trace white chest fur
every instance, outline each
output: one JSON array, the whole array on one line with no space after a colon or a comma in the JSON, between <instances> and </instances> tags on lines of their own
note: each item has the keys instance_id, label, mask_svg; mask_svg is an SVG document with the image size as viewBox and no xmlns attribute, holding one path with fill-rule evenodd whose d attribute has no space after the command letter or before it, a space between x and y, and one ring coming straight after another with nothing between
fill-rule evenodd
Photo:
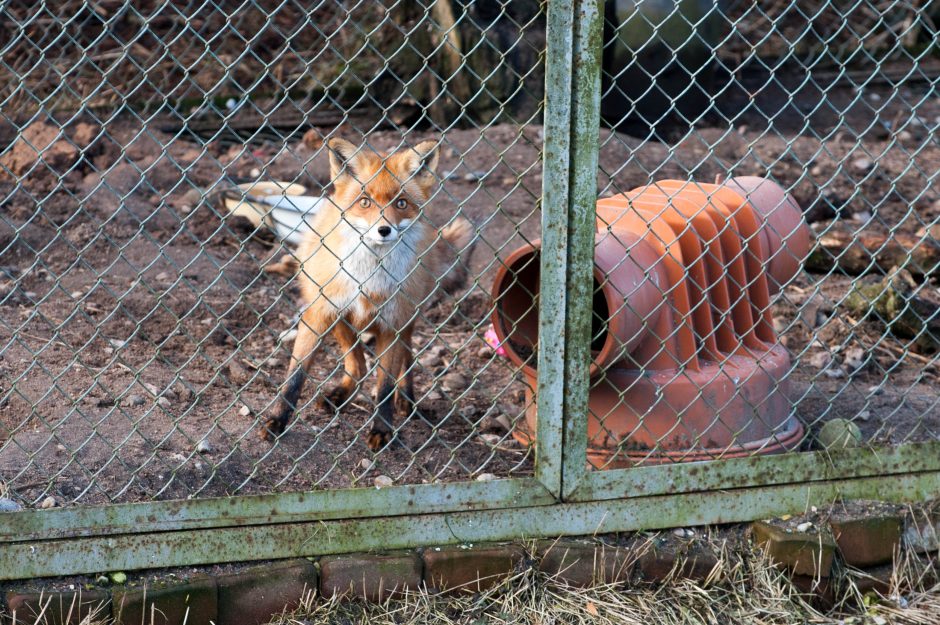
<instances>
[{"instance_id":1,"label":"white chest fur","mask_svg":"<svg viewBox=\"0 0 940 625\"><path fill-rule=\"evenodd\" d=\"M399 325L413 313L413 306L406 306L401 293L402 285L413 277L420 252L419 245L425 240L425 229L422 223L414 223L404 231L399 239L389 244L376 244L363 239L356 231L350 228L349 244L332 252L338 257L339 265L337 281L347 287L340 290L338 301L332 303L342 312L351 315L357 323L365 325L374 320L391 325Z\"/></svg>"}]
</instances>

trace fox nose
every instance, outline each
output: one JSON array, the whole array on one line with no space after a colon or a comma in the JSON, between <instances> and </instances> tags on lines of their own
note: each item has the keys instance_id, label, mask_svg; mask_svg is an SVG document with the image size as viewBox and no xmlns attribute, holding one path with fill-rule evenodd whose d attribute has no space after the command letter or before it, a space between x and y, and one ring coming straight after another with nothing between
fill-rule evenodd
<instances>
[{"instance_id":1,"label":"fox nose","mask_svg":"<svg viewBox=\"0 0 940 625\"><path fill-rule=\"evenodd\" d=\"M388 237L391 233L391 227L386 225L382 225L384 226L379 226L377 230L379 235L383 237Z\"/></svg>"}]
</instances>

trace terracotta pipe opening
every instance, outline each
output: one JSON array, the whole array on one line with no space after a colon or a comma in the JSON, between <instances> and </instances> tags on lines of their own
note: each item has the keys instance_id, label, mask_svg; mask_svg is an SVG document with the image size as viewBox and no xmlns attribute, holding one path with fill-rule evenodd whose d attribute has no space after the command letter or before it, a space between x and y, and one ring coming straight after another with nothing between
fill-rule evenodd
<instances>
[{"instance_id":1,"label":"terracotta pipe opening","mask_svg":"<svg viewBox=\"0 0 940 625\"><path fill-rule=\"evenodd\" d=\"M506 351L509 358L515 365L534 375L537 363L539 279L539 249L529 246L515 251L505 262L499 271L494 285L495 305L493 316L494 328L500 343Z\"/></svg>"},{"instance_id":2,"label":"terracotta pipe opening","mask_svg":"<svg viewBox=\"0 0 940 625\"><path fill-rule=\"evenodd\" d=\"M622 360L633 352L641 341L652 335L645 328L656 325L663 306L663 296L657 285L661 280L650 247L631 233L620 233L616 236L598 235L596 247L591 318L591 345L592 361L589 372L593 377L611 364ZM493 317L494 329L510 360L528 374L534 376L537 368L538 323L539 307L539 247L537 242L514 252L500 268L494 281L495 307Z\"/></svg>"},{"instance_id":3,"label":"terracotta pipe opening","mask_svg":"<svg viewBox=\"0 0 940 625\"><path fill-rule=\"evenodd\" d=\"M494 316L494 328L498 338L513 363L533 376L537 369L540 257L539 248L525 248L522 254L515 254L506 261L504 270L500 271L493 289L497 296ZM600 275L594 275L594 292L592 308L591 351L596 355L602 352L609 340L609 327L610 305L599 280Z\"/></svg>"}]
</instances>

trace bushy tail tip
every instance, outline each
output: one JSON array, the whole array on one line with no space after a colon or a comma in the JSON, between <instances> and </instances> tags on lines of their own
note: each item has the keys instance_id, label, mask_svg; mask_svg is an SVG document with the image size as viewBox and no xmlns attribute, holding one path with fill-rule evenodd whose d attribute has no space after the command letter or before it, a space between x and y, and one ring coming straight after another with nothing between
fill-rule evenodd
<instances>
[{"instance_id":1,"label":"bushy tail tip","mask_svg":"<svg viewBox=\"0 0 940 625\"><path fill-rule=\"evenodd\" d=\"M463 252L469 252L468 248L474 239L475 232L474 227L469 220L462 217L457 217L441 230L442 238L446 240L455 250Z\"/></svg>"}]
</instances>

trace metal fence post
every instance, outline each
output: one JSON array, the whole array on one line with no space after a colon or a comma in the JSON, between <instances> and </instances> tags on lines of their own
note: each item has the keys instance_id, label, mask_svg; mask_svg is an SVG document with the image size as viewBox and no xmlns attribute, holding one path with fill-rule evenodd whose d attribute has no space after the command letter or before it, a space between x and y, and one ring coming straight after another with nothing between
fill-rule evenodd
<instances>
[{"instance_id":1,"label":"metal fence post","mask_svg":"<svg viewBox=\"0 0 940 625\"><path fill-rule=\"evenodd\" d=\"M541 283L539 364L537 477L555 494L562 496L573 491L585 469L586 431L594 227L599 116L602 6L598 1L553 2L549 7L546 80L549 96L546 100L542 225Z\"/></svg>"}]
</instances>

